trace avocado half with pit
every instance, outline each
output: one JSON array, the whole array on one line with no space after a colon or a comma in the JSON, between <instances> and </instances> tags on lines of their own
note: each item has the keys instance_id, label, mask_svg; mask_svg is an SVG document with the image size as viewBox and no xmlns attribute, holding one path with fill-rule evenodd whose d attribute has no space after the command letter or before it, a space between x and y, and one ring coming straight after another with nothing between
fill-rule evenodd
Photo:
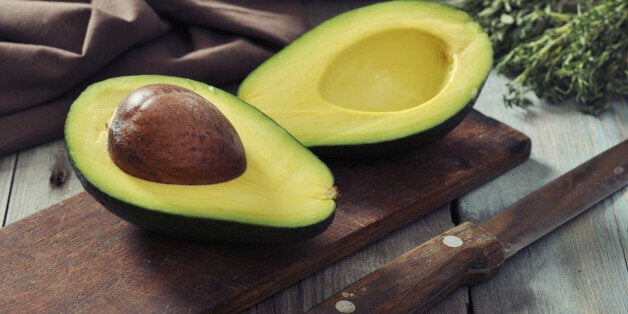
<instances>
[{"instance_id":1,"label":"avocado half with pit","mask_svg":"<svg viewBox=\"0 0 628 314\"><path fill-rule=\"evenodd\" d=\"M257 109L226 92L199 82L180 78L148 75L113 78L88 87L72 105L65 124L65 137L68 154L76 173L86 190L110 211L144 229L187 239L216 242L291 243L311 238L325 230L333 219L336 193L331 172L326 165L282 128ZM127 156L121 153L112 154L112 132L118 107L129 98L133 99L132 91L155 84L167 84L177 90L185 89L214 105L228 120L239 137L243 150L244 166L239 162L234 163L238 169L234 176L227 176L215 182L202 180L183 184L144 179L121 169L111 156ZM172 106L167 112L157 112L163 120L150 121L159 135L159 128L166 124L175 111ZM174 160L186 161L185 149L196 152L196 148L183 146L175 149ZM186 142L185 138L192 131L186 130L189 123L183 123L176 131L181 133L181 139L174 142ZM172 144L160 142L154 154L170 149ZM137 154L130 154L129 163L142 165ZM211 133L192 136L203 141ZM209 145L209 151L218 149L218 153L225 148ZM213 133L224 134L225 130L217 129ZM124 135L133 130L125 129L120 134ZM209 161L203 158L201 165ZM174 99L184 98L178 94Z\"/></svg>"},{"instance_id":2,"label":"avocado half with pit","mask_svg":"<svg viewBox=\"0 0 628 314\"><path fill-rule=\"evenodd\" d=\"M344 13L325 22L305 34L262 64L243 81L238 92L238 97L255 106L279 123L305 145L320 153L350 157L386 153L432 142L444 136L463 120L472 107L492 67L492 47L487 35L466 13L441 4L417 1L393 1L368 6Z\"/></svg>"}]
</instances>

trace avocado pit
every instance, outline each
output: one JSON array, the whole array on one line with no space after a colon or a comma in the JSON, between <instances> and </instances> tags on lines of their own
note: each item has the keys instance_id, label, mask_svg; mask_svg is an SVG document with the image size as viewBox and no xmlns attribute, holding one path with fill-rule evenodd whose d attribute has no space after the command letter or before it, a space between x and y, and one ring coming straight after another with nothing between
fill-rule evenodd
<instances>
[{"instance_id":1,"label":"avocado pit","mask_svg":"<svg viewBox=\"0 0 628 314\"><path fill-rule=\"evenodd\" d=\"M108 142L108 152L116 166L128 174L149 181L170 184L196 185L220 183L234 179L241 175L246 170L246 158L241 140L236 130L226 117L211 103L203 97L183 87L167 84L152 84L135 89L120 103L109 123Z\"/></svg>"}]
</instances>

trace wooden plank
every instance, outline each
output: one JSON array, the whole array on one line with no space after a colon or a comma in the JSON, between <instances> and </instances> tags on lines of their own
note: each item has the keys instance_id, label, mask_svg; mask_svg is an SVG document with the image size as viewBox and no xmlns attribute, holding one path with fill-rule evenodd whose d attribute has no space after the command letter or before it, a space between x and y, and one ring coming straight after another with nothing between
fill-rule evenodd
<instances>
[{"instance_id":1,"label":"wooden plank","mask_svg":"<svg viewBox=\"0 0 628 314\"><path fill-rule=\"evenodd\" d=\"M4 226L5 215L7 210L13 177L13 175L17 154L14 154L0 158L0 227Z\"/></svg>"},{"instance_id":2,"label":"wooden plank","mask_svg":"<svg viewBox=\"0 0 628 314\"><path fill-rule=\"evenodd\" d=\"M395 233L340 262L334 265L326 272L321 272L305 280L301 289L301 295L303 307L301 310L307 310L327 297L352 283L434 236L452 227L453 223L450 217L450 206L445 206L428 216ZM454 293L453 297L439 306L434 312L451 313L465 311L468 295L466 289L461 289Z\"/></svg>"},{"instance_id":3,"label":"wooden plank","mask_svg":"<svg viewBox=\"0 0 628 314\"><path fill-rule=\"evenodd\" d=\"M612 222L614 221L620 234L620 240L623 248L624 260L628 261L628 207L626 197L628 197L624 192L624 199L614 199L614 203L609 205L614 209L612 210L613 216L608 218ZM615 107L614 105L612 118L616 125L619 127L620 131L624 138L628 138L628 99L624 98L614 100L616 104Z\"/></svg>"},{"instance_id":4,"label":"wooden plank","mask_svg":"<svg viewBox=\"0 0 628 314\"><path fill-rule=\"evenodd\" d=\"M70 167L65 148L62 140L58 140L35 148L20 152L11 189L10 202L6 219L7 224L18 220L61 201L84 190Z\"/></svg>"},{"instance_id":5,"label":"wooden plank","mask_svg":"<svg viewBox=\"0 0 628 314\"><path fill-rule=\"evenodd\" d=\"M339 199L336 218L329 230L313 240L292 246L267 246L241 247L187 243L163 237L147 235L107 212L84 193L10 225L0 231L0 270L5 276L0 279L0 309L28 311L40 309L48 311L90 311L116 306L118 311L152 311L167 307L173 311L209 309L219 311L243 310L422 216L521 162L527 158L529 143L526 137L498 122L474 112L457 128L445 138L430 146L383 160L361 161L328 161L342 195Z\"/></svg>"},{"instance_id":6,"label":"wooden plank","mask_svg":"<svg viewBox=\"0 0 628 314\"><path fill-rule=\"evenodd\" d=\"M470 288L475 312L488 313L509 310L538 313L559 312L581 313L590 312L619 313L628 309L628 270L626 266L626 238L628 214L628 194L625 189L558 230L523 250L507 261L505 267L496 277L481 285ZM576 110L573 104L559 107L543 105L526 110L503 108L500 98L504 90L505 78L493 75L488 81L484 91L490 91L481 95L476 108L530 135L532 142L532 152L530 160L513 170L461 198L460 203L461 217L465 220L480 221L553 179L626 138L626 107L624 102L614 113L606 114L599 118L583 115Z\"/></svg>"},{"instance_id":7,"label":"wooden plank","mask_svg":"<svg viewBox=\"0 0 628 314\"><path fill-rule=\"evenodd\" d=\"M257 313L300 313L310 308L328 296L371 272L432 237L452 227L449 206L445 206L404 228L398 230L381 240L376 242L305 279L298 284L292 286L269 299L256 305L244 313L250 314ZM441 303L431 309L431 313L460 313L466 310L468 302L467 288L461 288L454 292L448 300Z\"/></svg>"}]
</instances>

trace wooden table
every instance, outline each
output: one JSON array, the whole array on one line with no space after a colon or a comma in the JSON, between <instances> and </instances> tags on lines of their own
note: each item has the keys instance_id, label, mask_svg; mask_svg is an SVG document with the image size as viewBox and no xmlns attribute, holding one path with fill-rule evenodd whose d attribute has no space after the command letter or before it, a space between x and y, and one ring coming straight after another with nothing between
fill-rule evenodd
<instances>
[{"instance_id":1,"label":"wooden table","mask_svg":"<svg viewBox=\"0 0 628 314\"><path fill-rule=\"evenodd\" d=\"M613 110L597 118L579 113L574 105L550 106L538 101L529 110L505 108L501 96L505 91L507 79L493 73L487 82L474 108L528 135L532 141L531 158L523 164L444 207L308 278L250 309L249 313L296 313L304 310L415 246L462 221L480 221L581 163L628 137L628 108L625 98L616 99ZM473 287L460 288L430 311L436 313L552 312L571 313L628 313L628 194L624 189L508 260L503 270L487 282ZM72 196L83 190L69 167L63 144L61 140L0 158L0 220L3 226ZM307 3L308 16L313 25L338 13L363 4L368 1L345 1L341 3L318 1Z\"/></svg>"}]
</instances>

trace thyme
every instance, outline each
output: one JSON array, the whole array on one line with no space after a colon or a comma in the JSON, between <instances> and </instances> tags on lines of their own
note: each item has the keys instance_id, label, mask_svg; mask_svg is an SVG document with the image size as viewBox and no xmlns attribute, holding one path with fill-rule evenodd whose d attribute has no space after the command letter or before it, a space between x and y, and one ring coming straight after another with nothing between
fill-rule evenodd
<instances>
[{"instance_id":1,"label":"thyme","mask_svg":"<svg viewBox=\"0 0 628 314\"><path fill-rule=\"evenodd\" d=\"M609 0L581 2L571 1L475 0L464 0L462 8L477 18L478 22L486 29L494 46L496 61L496 71L515 78L507 85L507 94L503 97L507 106L527 106L532 103L526 96L530 91L554 104L574 97L583 112L597 115L609 109L612 95L628 95L628 88L626 83L628 56L628 9L625 0Z\"/></svg>"}]
</instances>

